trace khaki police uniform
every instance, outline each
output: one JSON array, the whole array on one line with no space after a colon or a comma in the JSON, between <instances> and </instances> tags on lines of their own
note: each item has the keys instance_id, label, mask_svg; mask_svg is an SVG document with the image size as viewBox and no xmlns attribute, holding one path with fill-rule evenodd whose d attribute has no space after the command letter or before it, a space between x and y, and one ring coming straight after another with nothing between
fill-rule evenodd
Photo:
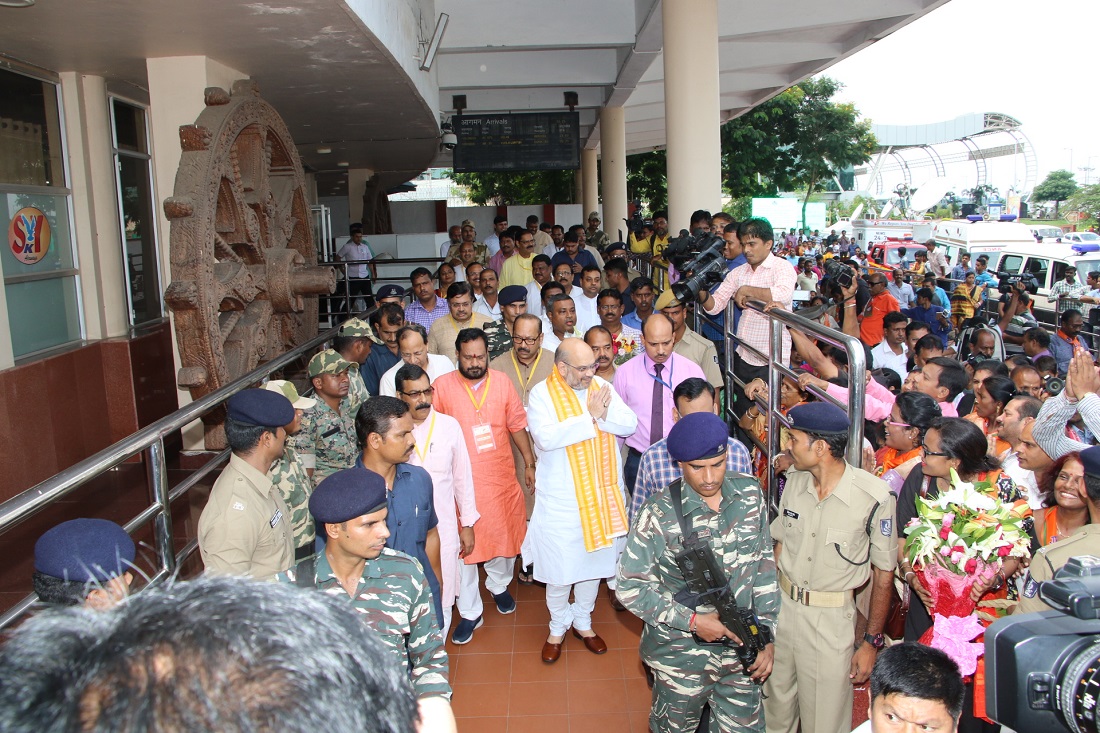
<instances>
[{"instance_id":1,"label":"khaki police uniform","mask_svg":"<svg viewBox=\"0 0 1100 733\"><path fill-rule=\"evenodd\" d=\"M854 649L856 613L853 591L868 581L872 566L892 572L896 566L897 546L894 530L895 500L884 481L848 464L834 491L819 501L811 473L789 470L776 519L771 523L772 538L782 545L777 558L781 603L776 632L774 670L765 687L766 720L768 733L793 733L801 727L802 733L847 733L851 728L853 689L849 674Z\"/></svg>"},{"instance_id":2,"label":"khaki police uniform","mask_svg":"<svg viewBox=\"0 0 1100 733\"><path fill-rule=\"evenodd\" d=\"M228 575L241 575L267 580L291 567L294 557L293 532L288 509L281 495L274 488L271 476L260 472L234 453L212 488L208 501L201 514L197 533L200 552L207 572Z\"/></svg>"},{"instance_id":3,"label":"khaki police uniform","mask_svg":"<svg viewBox=\"0 0 1100 733\"><path fill-rule=\"evenodd\" d=\"M717 390L721 390L724 386L724 381L716 350L715 344L687 327L682 338L675 344L674 351L699 365L704 373L706 380Z\"/></svg>"},{"instance_id":4,"label":"khaki police uniform","mask_svg":"<svg viewBox=\"0 0 1100 733\"><path fill-rule=\"evenodd\" d=\"M1039 611L1052 610L1039 596L1038 591L1040 582L1053 579L1055 573L1072 557L1083 555L1100 556L1100 525L1090 524L1082 527L1075 533L1043 547L1035 554L1029 567L1026 581L1015 613L1026 613Z\"/></svg>"}]
</instances>

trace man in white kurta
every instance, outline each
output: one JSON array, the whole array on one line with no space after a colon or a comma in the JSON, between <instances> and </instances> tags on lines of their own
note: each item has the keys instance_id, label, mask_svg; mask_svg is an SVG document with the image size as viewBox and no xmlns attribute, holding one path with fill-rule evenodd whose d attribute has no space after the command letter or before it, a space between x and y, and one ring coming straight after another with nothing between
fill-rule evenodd
<instances>
[{"instance_id":1,"label":"man in white kurta","mask_svg":"<svg viewBox=\"0 0 1100 733\"><path fill-rule=\"evenodd\" d=\"M445 356L429 353L427 349L427 338L423 328L416 324L408 324L398 331L398 355L401 360L384 373L380 379L379 394L383 396L398 397L395 386L395 377L398 370L405 364L415 364L425 371L433 384L438 377L455 369L453 362Z\"/></svg>"},{"instance_id":2,"label":"man in white kurta","mask_svg":"<svg viewBox=\"0 0 1100 733\"><path fill-rule=\"evenodd\" d=\"M432 409L432 389L428 375L418 365L404 365L396 396L409 405L413 421L414 451L408 462L424 468L432 478L434 503L437 516L441 563L441 604L443 611L443 636L447 635L461 579L461 559L474 549L474 525L480 516L476 507L471 465L461 427L455 418Z\"/></svg>"},{"instance_id":3,"label":"man in white kurta","mask_svg":"<svg viewBox=\"0 0 1100 733\"><path fill-rule=\"evenodd\" d=\"M635 431L638 418L606 382L595 377L596 359L590 347L581 339L567 339L555 353L555 372L531 390L528 408L528 427L533 439L538 460L536 471L536 502L522 551L525 561L534 564L534 579L546 583L548 607L551 615L549 636L543 650L543 661L554 662L570 626L592 652L607 647L591 629L591 616L601 579L613 577L629 523L619 517L620 505L625 505L625 487L615 439L606 436L627 437ZM587 492L584 509L578 499L578 487L569 453L570 446L591 447L595 465L588 466L597 480L607 465L610 486ZM554 398L554 389L564 383L576 398L576 415L561 419ZM576 600L571 605L568 601L571 589ZM600 445L616 448L602 452Z\"/></svg>"}]
</instances>

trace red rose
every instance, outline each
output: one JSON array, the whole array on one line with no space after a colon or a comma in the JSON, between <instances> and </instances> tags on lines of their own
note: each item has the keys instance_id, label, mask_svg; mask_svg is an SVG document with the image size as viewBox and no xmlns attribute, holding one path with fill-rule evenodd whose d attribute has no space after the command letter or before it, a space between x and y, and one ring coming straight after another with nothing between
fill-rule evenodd
<instances>
[{"instance_id":1,"label":"red rose","mask_svg":"<svg viewBox=\"0 0 1100 733\"><path fill-rule=\"evenodd\" d=\"M964 570L968 573L972 573L976 570L977 566L977 561L975 558L971 558L965 563Z\"/></svg>"},{"instance_id":2,"label":"red rose","mask_svg":"<svg viewBox=\"0 0 1100 733\"><path fill-rule=\"evenodd\" d=\"M1005 557L1009 555L1011 548L1008 544L997 548L997 555L1000 557Z\"/></svg>"},{"instance_id":3,"label":"red rose","mask_svg":"<svg viewBox=\"0 0 1100 733\"><path fill-rule=\"evenodd\" d=\"M950 529L947 527L942 527L939 534L941 538L945 540L949 538Z\"/></svg>"}]
</instances>

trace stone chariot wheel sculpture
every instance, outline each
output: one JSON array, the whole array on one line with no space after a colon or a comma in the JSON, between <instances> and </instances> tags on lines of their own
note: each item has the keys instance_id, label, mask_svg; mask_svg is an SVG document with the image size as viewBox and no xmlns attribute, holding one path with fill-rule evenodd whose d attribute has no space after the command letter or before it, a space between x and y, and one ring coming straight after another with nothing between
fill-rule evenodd
<instances>
[{"instance_id":1,"label":"stone chariot wheel sculpture","mask_svg":"<svg viewBox=\"0 0 1100 733\"><path fill-rule=\"evenodd\" d=\"M182 154L173 194L163 205L170 223L171 281L164 298L174 313L176 337L182 365L176 381L197 400L315 336L318 328L318 294L334 292L336 276L331 267L318 267L304 176L299 156L284 122L274 109L261 98L253 81L236 82L231 95L218 87L206 89L205 108L194 124L180 127ZM207 449L224 447L223 409L204 416Z\"/></svg>"}]
</instances>

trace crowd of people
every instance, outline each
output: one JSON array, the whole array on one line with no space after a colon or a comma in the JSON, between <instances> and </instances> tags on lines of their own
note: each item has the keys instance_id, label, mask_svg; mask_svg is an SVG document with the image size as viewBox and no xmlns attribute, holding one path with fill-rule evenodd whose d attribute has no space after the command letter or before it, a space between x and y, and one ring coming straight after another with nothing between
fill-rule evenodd
<instances>
[{"instance_id":1,"label":"crowd of people","mask_svg":"<svg viewBox=\"0 0 1100 733\"><path fill-rule=\"evenodd\" d=\"M240 392L227 402L225 436L232 451L198 523L198 545L207 574L280 581L348 601L410 682L425 732L453 729L444 639L474 645L485 613L513 614L512 582L543 585L550 619L540 659L554 665L569 642L601 655L608 650L591 616L603 583L612 606L645 621L639 653L651 675L653 731L692 731L707 717L713 730L844 731L850 727L854 685L867 682L883 647L891 598L900 589L914 595L900 640L914 642L930 627L929 594L907 559L903 528L916 513L918 499L949 490L951 476L988 486L993 501L1027 505L1034 559L1007 561L973 596L992 615L1044 607L1035 590L1071 556L1100 550L1100 447L1100 375L1080 335L1082 314L1068 298L1055 336L1028 322L1026 290L1006 293L996 324L939 304L928 282L915 291L903 280L924 274L865 267L847 234L777 238L767 221L696 212L691 223L724 238L727 270L720 283L686 296L637 273L637 254L660 260L669 241L664 213L624 243L610 242L593 211L587 225L511 228L502 216L482 243L470 221L452 229L438 270L414 269L408 287L380 287L368 319L351 318L307 366L309 397L285 379ZM72 543L44 537L36 550L35 587L43 600L106 609L127 597L134 548L118 527L99 524L58 528ZM770 635L751 664L741 665L737 637L707 600L685 593L678 552L700 541L719 557L737 604L752 610ZM827 300L809 314L863 344L868 371L850 373L848 353L795 329L784 329L774 354L769 310L791 310L799 288ZM732 317L732 381L719 365L725 346L688 326L692 309ZM769 362L782 364L778 453L767 453ZM970 684L965 705L941 690L934 697L964 731L992 729L974 710ZM865 420L861 466L846 461L852 419ZM950 273L931 242L922 258L933 284ZM851 379L866 381L863 415L845 411ZM961 279L976 310L989 291L966 271ZM727 403L739 420L731 426L720 416ZM92 549L59 557L57 547ZM913 693L905 684L882 695ZM779 502L771 517L766 496Z\"/></svg>"}]
</instances>

